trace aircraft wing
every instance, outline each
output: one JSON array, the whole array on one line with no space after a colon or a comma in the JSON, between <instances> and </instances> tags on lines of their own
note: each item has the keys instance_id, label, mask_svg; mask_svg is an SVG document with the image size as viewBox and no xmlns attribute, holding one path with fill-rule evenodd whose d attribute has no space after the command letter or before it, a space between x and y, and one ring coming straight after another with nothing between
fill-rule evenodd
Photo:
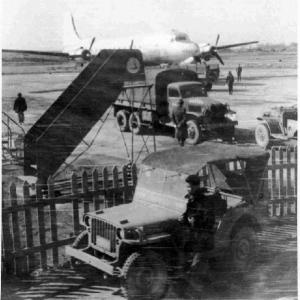
<instances>
[{"instance_id":1,"label":"aircraft wing","mask_svg":"<svg viewBox=\"0 0 300 300\"><path fill-rule=\"evenodd\" d=\"M240 43L232 44L220 46L214 46L214 48L218 50L223 49L237 47L251 44L255 44L259 42L257 41L250 41L252 42L248 42Z\"/></svg>"},{"instance_id":2,"label":"aircraft wing","mask_svg":"<svg viewBox=\"0 0 300 300\"><path fill-rule=\"evenodd\" d=\"M62 52L48 51L42 51L28 50L24 50L6 49L2 49L2 53L13 53L28 54L39 55L54 56L65 57L69 57L69 54L67 53Z\"/></svg>"}]
</instances>

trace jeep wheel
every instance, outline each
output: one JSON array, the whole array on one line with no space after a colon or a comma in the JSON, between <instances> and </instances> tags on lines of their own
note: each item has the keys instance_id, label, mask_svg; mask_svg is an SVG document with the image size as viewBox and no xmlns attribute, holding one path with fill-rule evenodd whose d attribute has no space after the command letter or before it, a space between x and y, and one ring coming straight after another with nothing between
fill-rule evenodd
<instances>
[{"instance_id":1,"label":"jeep wheel","mask_svg":"<svg viewBox=\"0 0 300 300\"><path fill-rule=\"evenodd\" d=\"M231 259L232 269L235 273L240 274L248 271L252 264L255 258L257 251L258 246L257 245L257 239L256 232L250 227L243 227L237 231L234 236L232 240L231 247Z\"/></svg>"},{"instance_id":2,"label":"jeep wheel","mask_svg":"<svg viewBox=\"0 0 300 300\"><path fill-rule=\"evenodd\" d=\"M188 121L187 122L187 134L188 136L186 142L189 144L195 145L200 141L201 133L200 129L195 120L190 120Z\"/></svg>"},{"instance_id":3,"label":"jeep wheel","mask_svg":"<svg viewBox=\"0 0 300 300\"><path fill-rule=\"evenodd\" d=\"M116 119L120 130L124 132L129 130L129 112L128 112L125 110L119 110L116 115Z\"/></svg>"},{"instance_id":4,"label":"jeep wheel","mask_svg":"<svg viewBox=\"0 0 300 300\"><path fill-rule=\"evenodd\" d=\"M129 127L130 131L137 135L138 134L140 134L142 130L142 124L141 119L138 113L136 112L132 112L129 119Z\"/></svg>"},{"instance_id":5,"label":"jeep wheel","mask_svg":"<svg viewBox=\"0 0 300 300\"><path fill-rule=\"evenodd\" d=\"M258 124L255 130L255 135L256 143L260 146L264 148L267 148L270 142L270 133L268 127L264 124Z\"/></svg>"},{"instance_id":6,"label":"jeep wheel","mask_svg":"<svg viewBox=\"0 0 300 300\"><path fill-rule=\"evenodd\" d=\"M87 247L88 247L88 232L89 231L85 230L78 235L72 245L73 248L76 249L83 249ZM72 257L70 261L71 267L74 268L80 263L80 261Z\"/></svg>"},{"instance_id":7,"label":"jeep wheel","mask_svg":"<svg viewBox=\"0 0 300 300\"><path fill-rule=\"evenodd\" d=\"M165 263L158 254L151 251L144 253L140 253L136 252L129 256L126 261L123 267L123 288L125 293L129 300L146 299L159 299L163 298L167 291L168 287L168 280L167 267Z\"/></svg>"}]
</instances>

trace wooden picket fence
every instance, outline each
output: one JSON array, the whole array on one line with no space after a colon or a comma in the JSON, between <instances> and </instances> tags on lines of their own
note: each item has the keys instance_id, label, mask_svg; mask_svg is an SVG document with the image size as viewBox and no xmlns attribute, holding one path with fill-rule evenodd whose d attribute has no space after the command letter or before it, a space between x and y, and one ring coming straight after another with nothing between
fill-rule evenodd
<instances>
[{"instance_id":1,"label":"wooden picket fence","mask_svg":"<svg viewBox=\"0 0 300 300\"><path fill-rule=\"evenodd\" d=\"M21 192L22 196L18 198L15 184L10 185L8 200L3 198L2 207L2 267L4 272L20 274L29 272L37 267L46 268L50 266L56 266L62 263L64 259L64 245L72 243L76 235L81 231L80 216L85 212L131 202L137 180L136 165L130 168L126 166L120 169L116 167L111 169L107 168L95 170L89 175L85 172L79 177L74 173L69 181L55 181L49 178L46 190L37 183L34 193L30 193L30 185L25 181ZM279 217L289 215L296 215L297 207L297 148L275 147L271 149L267 172L263 179L267 181L267 190L269 197L269 217ZM201 178L203 185L209 183L205 168Z\"/></svg>"},{"instance_id":2,"label":"wooden picket fence","mask_svg":"<svg viewBox=\"0 0 300 300\"><path fill-rule=\"evenodd\" d=\"M268 170L266 176L269 195L269 215L272 217L279 217L292 215L296 215L297 209L297 147L273 146L270 152L270 158L268 164Z\"/></svg>"},{"instance_id":3,"label":"wooden picket fence","mask_svg":"<svg viewBox=\"0 0 300 300\"><path fill-rule=\"evenodd\" d=\"M132 198L137 179L136 166L131 167L125 166L121 168L115 167L111 169L105 167L101 170L95 169L90 176L85 170L80 177L73 174L70 180L56 182L50 177L46 186L35 184L35 192L31 196L29 183L25 182L23 186L22 197L17 198L17 189L14 183L10 185L8 199L3 199L2 206L2 271L8 273L23 274L40 267L44 269L51 265L56 266L63 262L63 246L72 243L81 230L80 218L83 213L130 202Z\"/></svg>"}]
</instances>

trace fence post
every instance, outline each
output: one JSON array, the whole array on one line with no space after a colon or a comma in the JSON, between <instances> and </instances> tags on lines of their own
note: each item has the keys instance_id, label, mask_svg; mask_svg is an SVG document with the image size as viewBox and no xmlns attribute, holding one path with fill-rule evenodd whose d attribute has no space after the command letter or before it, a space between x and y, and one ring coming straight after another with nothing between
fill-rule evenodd
<instances>
[{"instance_id":1,"label":"fence post","mask_svg":"<svg viewBox=\"0 0 300 300\"><path fill-rule=\"evenodd\" d=\"M124 165L122 169L123 173L122 171L123 181L123 189L124 187L123 196L123 204L128 203L129 201L129 194L130 196L128 181L128 170L127 165Z\"/></svg>"},{"instance_id":2,"label":"fence post","mask_svg":"<svg viewBox=\"0 0 300 300\"><path fill-rule=\"evenodd\" d=\"M94 208L96 211L100 209L100 198L98 193L99 191L99 175L97 169L94 169L92 173L92 177L93 189L94 195L93 200L94 204Z\"/></svg>"},{"instance_id":3,"label":"fence post","mask_svg":"<svg viewBox=\"0 0 300 300\"><path fill-rule=\"evenodd\" d=\"M117 166L114 166L112 171L113 183L113 189L114 187L113 196L113 206L119 205L121 203L117 203L118 195L120 194L119 191L119 177L118 170Z\"/></svg>"},{"instance_id":4,"label":"fence post","mask_svg":"<svg viewBox=\"0 0 300 300\"><path fill-rule=\"evenodd\" d=\"M280 195L280 199L285 198L286 196L286 190L284 186L283 177L283 163L284 165L283 158L283 147L279 147L279 162L280 166L279 171L279 181ZM281 213L283 214L283 202L282 205L282 209Z\"/></svg>"},{"instance_id":5,"label":"fence post","mask_svg":"<svg viewBox=\"0 0 300 300\"><path fill-rule=\"evenodd\" d=\"M87 172L85 171L83 171L82 176L82 183L83 199L84 213L89 212L89 197L88 192L89 194L88 183L88 179Z\"/></svg>"},{"instance_id":6,"label":"fence post","mask_svg":"<svg viewBox=\"0 0 300 300\"><path fill-rule=\"evenodd\" d=\"M51 236L52 242L56 242L58 241L57 230L57 221L56 210L55 199L54 186L54 182L51 176L50 176L47 183L48 187L48 197L50 200L50 220L51 232ZM56 266L59 264L58 250L57 246L53 246L52 252L53 260L53 265Z\"/></svg>"},{"instance_id":7,"label":"fence post","mask_svg":"<svg viewBox=\"0 0 300 300\"><path fill-rule=\"evenodd\" d=\"M3 198L2 201L2 240L3 243L2 246L4 257L4 261L2 258L2 269L5 269L6 274L12 274L15 272L14 261L13 254L12 256L13 250L13 241L11 229L10 214L9 212L5 212L4 209L5 208Z\"/></svg>"},{"instance_id":8,"label":"fence post","mask_svg":"<svg viewBox=\"0 0 300 300\"><path fill-rule=\"evenodd\" d=\"M25 216L26 236L26 245L29 250L32 246L33 247L32 218L30 203L31 205L33 202L30 198L29 185L27 181L25 181L23 185L23 189L24 203L25 205L29 205L28 207L26 206L25 209ZM33 270L35 266L34 261L35 263L35 257L33 254L29 254L28 257L28 270L29 272Z\"/></svg>"},{"instance_id":9,"label":"fence post","mask_svg":"<svg viewBox=\"0 0 300 300\"><path fill-rule=\"evenodd\" d=\"M132 167L132 172L133 186L136 187L137 181L137 169L135 164L133 164Z\"/></svg>"},{"instance_id":10,"label":"fence post","mask_svg":"<svg viewBox=\"0 0 300 300\"><path fill-rule=\"evenodd\" d=\"M74 233L76 237L78 235L80 231L79 214L79 207L78 203L79 201L78 196L77 177L75 173L73 172L71 176L71 190L73 201L72 199L73 209L73 223Z\"/></svg>"},{"instance_id":11,"label":"fence post","mask_svg":"<svg viewBox=\"0 0 300 300\"><path fill-rule=\"evenodd\" d=\"M108 183L108 172L107 167L104 167L102 171L103 177L103 183L104 199L104 206L105 208L109 207L109 198L110 196L107 190L109 186Z\"/></svg>"},{"instance_id":12,"label":"fence post","mask_svg":"<svg viewBox=\"0 0 300 300\"><path fill-rule=\"evenodd\" d=\"M39 179L36 184L36 200L38 203L38 219L39 235L39 239L41 248L40 252L41 260L41 265L42 269L46 269L47 267L47 253L44 247L46 245L45 234L45 227L44 212L43 197L42 188L43 184L40 184L40 183Z\"/></svg>"},{"instance_id":13,"label":"fence post","mask_svg":"<svg viewBox=\"0 0 300 300\"><path fill-rule=\"evenodd\" d=\"M16 187L14 183L13 182L10 186L10 191L9 189L10 195L10 199L12 210L12 219L13 237L14 251L15 253L19 250L21 249L20 230L19 225L19 219L17 198ZM15 260L15 270L17 275L21 274L26 271L27 271L27 267L26 258L24 257L16 257Z\"/></svg>"}]
</instances>

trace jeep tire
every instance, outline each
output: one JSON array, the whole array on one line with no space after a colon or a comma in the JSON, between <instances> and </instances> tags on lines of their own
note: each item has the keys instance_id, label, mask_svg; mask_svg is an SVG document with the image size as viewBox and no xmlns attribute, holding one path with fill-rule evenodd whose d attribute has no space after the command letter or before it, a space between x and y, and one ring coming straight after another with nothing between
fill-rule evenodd
<instances>
[{"instance_id":1,"label":"jeep tire","mask_svg":"<svg viewBox=\"0 0 300 300\"><path fill-rule=\"evenodd\" d=\"M130 255L125 262L123 268L122 286L124 294L130 300L138 300L142 299L153 300L160 299L164 297L167 291L168 287L168 275L166 263L162 259L159 255L152 251L147 252L143 253L136 252Z\"/></svg>"},{"instance_id":2,"label":"jeep tire","mask_svg":"<svg viewBox=\"0 0 300 300\"><path fill-rule=\"evenodd\" d=\"M248 271L252 266L258 250L257 239L256 233L253 228L246 226L239 229L234 235L231 244L231 268L234 273L239 275L244 273Z\"/></svg>"},{"instance_id":3,"label":"jeep tire","mask_svg":"<svg viewBox=\"0 0 300 300\"><path fill-rule=\"evenodd\" d=\"M260 146L264 148L267 148L270 142L270 132L267 126L268 125L262 124L258 124L255 130L255 137L256 143Z\"/></svg>"},{"instance_id":4,"label":"jeep tire","mask_svg":"<svg viewBox=\"0 0 300 300\"><path fill-rule=\"evenodd\" d=\"M188 120L187 123L187 138L186 142L189 144L195 145L200 142L201 134L202 134L198 125L196 121L194 120Z\"/></svg>"},{"instance_id":5,"label":"jeep tire","mask_svg":"<svg viewBox=\"0 0 300 300\"><path fill-rule=\"evenodd\" d=\"M85 230L78 235L72 245L73 248L76 249L83 249L87 247L88 247L88 232L89 231ZM80 262L80 261L72 257L71 258L70 263L72 268L75 268Z\"/></svg>"},{"instance_id":6,"label":"jeep tire","mask_svg":"<svg viewBox=\"0 0 300 300\"><path fill-rule=\"evenodd\" d=\"M130 131L137 135L138 134L140 134L142 130L142 122L140 117L138 113L139 112L132 112L129 118L129 127Z\"/></svg>"},{"instance_id":7,"label":"jeep tire","mask_svg":"<svg viewBox=\"0 0 300 300\"><path fill-rule=\"evenodd\" d=\"M129 112L125 110L119 110L116 115L116 119L119 127L122 132L125 132L129 130Z\"/></svg>"}]
</instances>

